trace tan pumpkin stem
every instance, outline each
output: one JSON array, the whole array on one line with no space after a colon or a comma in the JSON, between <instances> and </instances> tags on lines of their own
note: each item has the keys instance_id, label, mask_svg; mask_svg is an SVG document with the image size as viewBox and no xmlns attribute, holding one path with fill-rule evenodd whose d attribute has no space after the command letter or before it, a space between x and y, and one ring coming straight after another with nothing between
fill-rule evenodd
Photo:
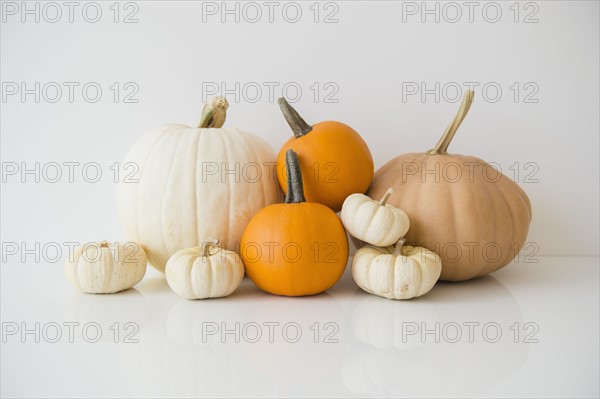
<instances>
[{"instance_id":1,"label":"tan pumpkin stem","mask_svg":"<svg viewBox=\"0 0 600 399\"><path fill-rule=\"evenodd\" d=\"M406 240L405 238L401 238L395 245L394 251L392 255L397 256L401 255L403 247L404 243L405 245Z\"/></svg>"},{"instance_id":2,"label":"tan pumpkin stem","mask_svg":"<svg viewBox=\"0 0 600 399\"><path fill-rule=\"evenodd\" d=\"M394 191L393 188L390 187L384 194L379 203L380 206L385 206L386 203L389 198Z\"/></svg>"},{"instance_id":3,"label":"tan pumpkin stem","mask_svg":"<svg viewBox=\"0 0 600 399\"><path fill-rule=\"evenodd\" d=\"M219 240L217 239L213 239L215 240L205 242L203 243L202 252L202 256L204 257L208 257L213 255L215 253L211 253L211 248L216 247L218 247Z\"/></svg>"},{"instance_id":4,"label":"tan pumpkin stem","mask_svg":"<svg viewBox=\"0 0 600 399\"><path fill-rule=\"evenodd\" d=\"M221 128L225 122L226 116L226 110L228 109L229 105L227 101L224 97L214 97L208 102L204 105L201 116L201 119L199 124L199 128Z\"/></svg>"},{"instance_id":5,"label":"tan pumpkin stem","mask_svg":"<svg viewBox=\"0 0 600 399\"><path fill-rule=\"evenodd\" d=\"M100 245L101 248L108 248L108 242L105 240L101 242Z\"/></svg>"},{"instance_id":6,"label":"tan pumpkin stem","mask_svg":"<svg viewBox=\"0 0 600 399\"><path fill-rule=\"evenodd\" d=\"M463 97L460 107L453 121L448 127L434 148L426 152L426 154L435 155L439 154L440 155L446 154L449 146L454 136L460 125L466 116L473 102L474 96L474 90L468 90Z\"/></svg>"},{"instance_id":7,"label":"tan pumpkin stem","mask_svg":"<svg viewBox=\"0 0 600 399\"><path fill-rule=\"evenodd\" d=\"M301 171L297 155L292 149L288 149L286 153L286 163L287 185L287 192L285 200L285 203L297 203L306 202L303 186Z\"/></svg>"},{"instance_id":8,"label":"tan pumpkin stem","mask_svg":"<svg viewBox=\"0 0 600 399\"><path fill-rule=\"evenodd\" d=\"M295 137L299 138L305 135L310 132L312 128L298 113L287 101L285 98L282 97L278 99L278 103L282 112L284 117L292 130Z\"/></svg>"}]
</instances>

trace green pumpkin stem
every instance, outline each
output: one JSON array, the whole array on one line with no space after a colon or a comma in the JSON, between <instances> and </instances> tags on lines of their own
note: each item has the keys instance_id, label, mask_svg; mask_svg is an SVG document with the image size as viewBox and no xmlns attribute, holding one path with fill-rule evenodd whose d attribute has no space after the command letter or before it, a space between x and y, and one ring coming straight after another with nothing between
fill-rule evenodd
<instances>
[{"instance_id":1,"label":"green pumpkin stem","mask_svg":"<svg viewBox=\"0 0 600 399\"><path fill-rule=\"evenodd\" d=\"M297 155L292 149L288 149L286 153L286 162L287 184L287 194L285 199L285 203L299 203L306 202L304 194L301 171Z\"/></svg>"},{"instance_id":2,"label":"green pumpkin stem","mask_svg":"<svg viewBox=\"0 0 600 399\"><path fill-rule=\"evenodd\" d=\"M434 148L426 152L426 154L435 155L443 155L448 153L447 150L454 136L460 125L466 116L473 102L474 96L474 90L468 90L463 97L462 103L454 119L448 127Z\"/></svg>"},{"instance_id":3,"label":"green pumpkin stem","mask_svg":"<svg viewBox=\"0 0 600 399\"><path fill-rule=\"evenodd\" d=\"M287 101L285 98L282 97L278 99L278 103L282 112L284 117L292 130L295 137L299 138L307 134L312 130L312 126L309 125Z\"/></svg>"},{"instance_id":4,"label":"green pumpkin stem","mask_svg":"<svg viewBox=\"0 0 600 399\"><path fill-rule=\"evenodd\" d=\"M199 125L199 128L221 128L225 122L226 116L226 111L229 105L227 101L224 97L214 97L208 102L204 106L202 111L201 118Z\"/></svg>"}]
</instances>

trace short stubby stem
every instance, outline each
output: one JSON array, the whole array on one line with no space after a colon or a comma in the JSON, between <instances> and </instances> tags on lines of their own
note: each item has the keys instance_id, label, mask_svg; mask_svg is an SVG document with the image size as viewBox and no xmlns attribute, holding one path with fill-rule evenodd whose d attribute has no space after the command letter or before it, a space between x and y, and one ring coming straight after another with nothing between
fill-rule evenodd
<instances>
[{"instance_id":1,"label":"short stubby stem","mask_svg":"<svg viewBox=\"0 0 600 399\"><path fill-rule=\"evenodd\" d=\"M219 241L218 239L215 239L204 242L202 248L202 256L204 257L208 257L212 255L214 253L211 253L211 248L216 247L218 247Z\"/></svg>"},{"instance_id":2,"label":"short stubby stem","mask_svg":"<svg viewBox=\"0 0 600 399\"><path fill-rule=\"evenodd\" d=\"M229 105L227 101L224 97L215 97L205 104L201 115L201 119L199 124L199 128L221 128L225 122L226 116L226 112Z\"/></svg>"},{"instance_id":3,"label":"short stubby stem","mask_svg":"<svg viewBox=\"0 0 600 399\"><path fill-rule=\"evenodd\" d=\"M298 113L287 101L285 98L282 97L278 99L278 103L284 117L292 130L295 137L299 138L305 135L310 132L312 128Z\"/></svg>"}]
</instances>

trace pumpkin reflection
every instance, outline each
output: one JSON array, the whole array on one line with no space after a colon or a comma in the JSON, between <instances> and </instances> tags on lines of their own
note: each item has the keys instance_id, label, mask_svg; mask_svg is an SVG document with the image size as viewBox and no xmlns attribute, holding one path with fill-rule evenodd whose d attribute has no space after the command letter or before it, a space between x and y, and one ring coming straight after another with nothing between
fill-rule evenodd
<instances>
[{"instance_id":1,"label":"pumpkin reflection","mask_svg":"<svg viewBox=\"0 0 600 399\"><path fill-rule=\"evenodd\" d=\"M438 283L429 295L407 302L390 301L360 292L355 294L358 303L351 309L352 331L356 340L350 356L342 367L342 378L347 388L357 395L410 395L429 396L480 395L508 377L523 365L528 353L528 344L514 342L511 327L517 321L522 328L524 322L522 312L518 303L509 291L493 277L488 276L477 280L458 284ZM495 328L490 328L484 338L483 328L486 323L496 323L500 326L502 335L496 343L486 342L495 340ZM473 329L473 342L469 342L467 325L471 322L480 324ZM408 325L419 327L419 333L407 336ZM439 340L433 333L423 334L424 327L433 332L439 324ZM461 338L456 343L452 343L457 337L456 325L460 326ZM402 341L402 327L408 340ZM473 298L486 298L475 302Z\"/></svg>"}]
</instances>

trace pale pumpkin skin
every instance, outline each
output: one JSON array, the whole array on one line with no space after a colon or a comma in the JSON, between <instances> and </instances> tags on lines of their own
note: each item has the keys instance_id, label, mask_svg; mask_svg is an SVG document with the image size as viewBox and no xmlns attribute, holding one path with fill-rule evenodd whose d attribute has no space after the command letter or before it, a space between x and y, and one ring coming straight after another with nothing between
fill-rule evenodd
<instances>
[{"instance_id":1,"label":"pale pumpkin skin","mask_svg":"<svg viewBox=\"0 0 600 399\"><path fill-rule=\"evenodd\" d=\"M386 203L393 192L393 189L388 189L380 201L376 201L365 195L356 193L347 197L342 207L341 214L341 219L344 226L351 236L372 245L381 247L391 245L395 243L406 234L410 226L410 222L407 214L402 210Z\"/></svg>"},{"instance_id":2,"label":"pale pumpkin skin","mask_svg":"<svg viewBox=\"0 0 600 399\"><path fill-rule=\"evenodd\" d=\"M219 248L217 240L213 242L204 243L203 246L183 249L172 255L166 265L165 272L168 285L178 295L187 299L195 299L216 298L228 296L238 288L244 276L244 266L240 257L237 253Z\"/></svg>"},{"instance_id":3,"label":"pale pumpkin skin","mask_svg":"<svg viewBox=\"0 0 600 399\"><path fill-rule=\"evenodd\" d=\"M438 280L442 269L442 263L439 256L425 248L408 246L403 245L405 240L401 238L395 246L389 246L384 248L367 245L356 252L352 261L352 274L355 281L362 289L372 294L391 299L409 299L421 296L429 292Z\"/></svg>"},{"instance_id":4,"label":"pale pumpkin skin","mask_svg":"<svg viewBox=\"0 0 600 399\"><path fill-rule=\"evenodd\" d=\"M82 292L96 294L107 294L114 293L131 288L142 280L145 274L147 265L146 254L138 243L110 243L103 241L76 247L74 253L65 261L64 268L65 274L69 282L76 288Z\"/></svg>"},{"instance_id":5,"label":"pale pumpkin skin","mask_svg":"<svg viewBox=\"0 0 600 399\"><path fill-rule=\"evenodd\" d=\"M411 227L405 237L408 243L429 248L442 258L443 267L440 280L460 281L486 275L510 263L516 256L526 241L532 214L531 204L525 192L513 181L498 172L484 161L472 156L447 154L443 146L447 147L454 132L448 137L446 133L436 148L426 153L415 153L402 155L391 160L377 171L367 195L373 198L381 196L391 186L396 194L387 202L403 209L410 217ZM437 163L439 170L439 181L434 174L425 175L425 171L433 171ZM466 113L468 106L458 122L453 122L455 132ZM457 164L461 172L461 178L454 179ZM442 172L446 166L449 178L445 179Z\"/></svg>"},{"instance_id":6,"label":"pale pumpkin skin","mask_svg":"<svg viewBox=\"0 0 600 399\"><path fill-rule=\"evenodd\" d=\"M148 259L155 268L163 273L169 257L180 249L197 246L212 239L218 239L227 250L235 250L238 246L244 229L251 218L260 210L270 204L281 202L282 196L275 173L275 153L266 141L255 135L236 128L219 128L225 119L226 101L221 98L216 98L204 108L201 126L217 126L196 128L178 124L172 124L153 130L142 137L132 146L123 163L132 162L139 166L138 182L126 182L121 179L117 186L117 206L120 219L128 239L142 243L147 251ZM227 170L234 171L237 165L239 177L234 174L225 174Z\"/></svg>"}]
</instances>

